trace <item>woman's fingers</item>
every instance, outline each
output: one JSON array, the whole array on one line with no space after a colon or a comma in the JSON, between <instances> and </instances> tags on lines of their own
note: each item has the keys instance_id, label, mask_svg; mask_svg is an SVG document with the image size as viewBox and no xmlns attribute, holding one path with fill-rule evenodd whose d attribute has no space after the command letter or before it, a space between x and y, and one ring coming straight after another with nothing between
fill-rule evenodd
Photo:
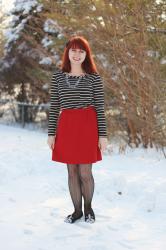
<instances>
[{"instance_id":1,"label":"woman's fingers","mask_svg":"<svg viewBox=\"0 0 166 250\"><path fill-rule=\"evenodd\" d=\"M106 150L107 146L107 142L105 141L99 140L99 141L98 145L100 149L102 152L102 153Z\"/></svg>"},{"instance_id":2,"label":"woman's fingers","mask_svg":"<svg viewBox=\"0 0 166 250\"><path fill-rule=\"evenodd\" d=\"M53 140L51 147L52 151L54 148L54 142Z\"/></svg>"},{"instance_id":3,"label":"woman's fingers","mask_svg":"<svg viewBox=\"0 0 166 250\"><path fill-rule=\"evenodd\" d=\"M48 144L50 149L53 150L54 148L55 137L54 136L50 136L49 138L48 136L47 144Z\"/></svg>"}]
</instances>

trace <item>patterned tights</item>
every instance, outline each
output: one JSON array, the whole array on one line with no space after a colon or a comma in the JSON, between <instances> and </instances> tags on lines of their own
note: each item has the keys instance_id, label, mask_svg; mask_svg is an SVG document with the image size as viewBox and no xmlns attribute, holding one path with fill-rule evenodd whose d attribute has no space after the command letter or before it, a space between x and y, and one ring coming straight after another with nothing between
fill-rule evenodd
<instances>
[{"instance_id":1,"label":"patterned tights","mask_svg":"<svg viewBox=\"0 0 166 250\"><path fill-rule=\"evenodd\" d=\"M91 208L91 204L94 191L94 179L92 173L92 163L88 164L67 164L68 174L68 184L71 197L74 206L75 212L74 210L74 215L79 215L82 211L82 196L84 199L84 213L87 214L90 212Z\"/></svg>"}]
</instances>

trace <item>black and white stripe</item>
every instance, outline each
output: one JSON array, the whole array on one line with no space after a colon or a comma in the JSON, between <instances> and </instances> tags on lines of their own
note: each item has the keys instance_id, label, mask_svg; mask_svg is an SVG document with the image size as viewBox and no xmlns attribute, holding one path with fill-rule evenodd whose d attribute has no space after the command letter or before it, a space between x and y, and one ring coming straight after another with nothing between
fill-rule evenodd
<instances>
[{"instance_id":1,"label":"black and white stripe","mask_svg":"<svg viewBox=\"0 0 166 250\"><path fill-rule=\"evenodd\" d=\"M50 95L50 107L49 114L48 131L48 135L55 135L56 131L58 118L60 113L61 109L73 108L77 108L84 107L89 105L93 105L97 111L98 131L98 135L101 137L107 137L106 124L106 120L104 110L104 93L102 79L98 73L87 74L82 76L76 76L70 75L63 71L59 69L53 74L51 82ZM75 88L72 87L78 81L79 77L82 77L77 87ZM66 81L66 75L68 76L68 80L70 83L70 88Z\"/></svg>"}]
</instances>

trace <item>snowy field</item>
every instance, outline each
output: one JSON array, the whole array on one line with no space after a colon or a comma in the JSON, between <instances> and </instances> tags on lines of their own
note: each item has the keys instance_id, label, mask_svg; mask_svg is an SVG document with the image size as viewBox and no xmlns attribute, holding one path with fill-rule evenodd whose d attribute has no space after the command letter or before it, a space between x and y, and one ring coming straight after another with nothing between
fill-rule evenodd
<instances>
[{"instance_id":1,"label":"snowy field","mask_svg":"<svg viewBox=\"0 0 166 250\"><path fill-rule=\"evenodd\" d=\"M47 144L47 133L14 127L0 125L0 200L1 204L0 215L0 248L3 250L118 250L166 250L166 161L161 153L151 149L146 150L140 149L131 149L127 148L126 153L119 155L116 147L113 147L113 151L110 155L105 152L103 156L103 160L93 164L93 173L95 181L95 190L93 198L93 206L96 216L96 222L92 224L85 223L83 219L73 224L64 223L64 217L73 211L73 206L69 193L67 183L67 170L65 164L51 161L51 152Z\"/></svg>"}]
</instances>

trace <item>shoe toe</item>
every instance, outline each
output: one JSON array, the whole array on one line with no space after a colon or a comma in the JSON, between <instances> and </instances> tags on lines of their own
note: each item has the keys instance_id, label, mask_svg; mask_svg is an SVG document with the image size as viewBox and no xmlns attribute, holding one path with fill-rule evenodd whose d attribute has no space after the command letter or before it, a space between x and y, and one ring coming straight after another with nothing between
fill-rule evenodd
<instances>
[{"instance_id":1,"label":"shoe toe","mask_svg":"<svg viewBox=\"0 0 166 250\"><path fill-rule=\"evenodd\" d=\"M64 222L69 223L73 223L73 219L72 215L68 215L64 220Z\"/></svg>"},{"instance_id":2,"label":"shoe toe","mask_svg":"<svg viewBox=\"0 0 166 250\"><path fill-rule=\"evenodd\" d=\"M85 216L85 221L88 223L94 223L95 221L95 216L94 216L90 214L89 214Z\"/></svg>"},{"instance_id":3,"label":"shoe toe","mask_svg":"<svg viewBox=\"0 0 166 250\"><path fill-rule=\"evenodd\" d=\"M68 215L65 219L64 222L70 223L74 223L75 221L80 219L83 215L83 212L79 217L75 218L71 215L73 214Z\"/></svg>"}]
</instances>

